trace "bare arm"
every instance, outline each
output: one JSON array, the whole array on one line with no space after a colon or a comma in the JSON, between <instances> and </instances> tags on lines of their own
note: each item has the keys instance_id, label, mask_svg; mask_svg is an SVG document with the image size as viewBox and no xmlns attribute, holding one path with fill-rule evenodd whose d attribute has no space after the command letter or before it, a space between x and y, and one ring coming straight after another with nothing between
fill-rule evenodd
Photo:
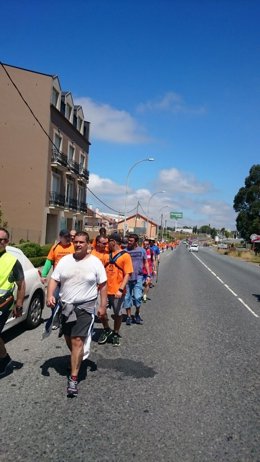
<instances>
[{"instance_id":1,"label":"bare arm","mask_svg":"<svg viewBox=\"0 0 260 462\"><path fill-rule=\"evenodd\" d=\"M55 307L56 301L55 297L54 296L55 289L57 288L58 282L52 278L51 277L48 284L47 293L47 306L51 307L51 308Z\"/></svg>"},{"instance_id":2,"label":"bare arm","mask_svg":"<svg viewBox=\"0 0 260 462\"><path fill-rule=\"evenodd\" d=\"M124 290L126 286L126 285L128 282L129 278L132 273L127 273L129 274L125 274L125 275L121 284L120 283L120 288L118 290L115 295L115 298L121 298Z\"/></svg>"},{"instance_id":3,"label":"bare arm","mask_svg":"<svg viewBox=\"0 0 260 462\"><path fill-rule=\"evenodd\" d=\"M97 313L98 317L104 317L106 313L107 297L107 283L105 282L97 286L99 287L100 295L100 302Z\"/></svg>"},{"instance_id":4,"label":"bare arm","mask_svg":"<svg viewBox=\"0 0 260 462\"><path fill-rule=\"evenodd\" d=\"M22 308L20 311L16 309L23 306L23 305L25 294L25 281L23 280L21 280L16 282L18 289L17 288L16 304L13 309L13 314L15 317L19 317L22 316Z\"/></svg>"}]
</instances>

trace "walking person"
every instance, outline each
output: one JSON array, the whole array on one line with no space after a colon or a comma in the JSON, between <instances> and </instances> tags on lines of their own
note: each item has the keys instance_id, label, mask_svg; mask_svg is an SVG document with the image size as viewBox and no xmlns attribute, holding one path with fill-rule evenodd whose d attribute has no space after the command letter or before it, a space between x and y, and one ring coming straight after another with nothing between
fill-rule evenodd
<instances>
[{"instance_id":1,"label":"walking person","mask_svg":"<svg viewBox=\"0 0 260 462\"><path fill-rule=\"evenodd\" d=\"M133 269L132 261L130 256L126 251L121 249L122 237L117 233L112 233L108 238L109 253L105 266L107 277L107 283L108 303L110 308L113 309L114 315L114 331L110 329L108 320L106 314L101 319L104 329L98 341L99 344L105 344L110 337L114 347L120 346L120 339L119 332L121 328L123 304L126 291L125 288Z\"/></svg>"},{"instance_id":2,"label":"walking person","mask_svg":"<svg viewBox=\"0 0 260 462\"><path fill-rule=\"evenodd\" d=\"M67 392L68 397L78 396L78 374L83 359L84 349L84 344L90 340L95 317L95 309L98 293L100 293L100 302L97 314L100 318L106 314L107 292L107 278L105 269L99 259L92 255L89 250L89 238L88 233L81 231L76 233L74 243L75 249L75 253L63 257L57 265L53 272L48 286L47 303L49 307L54 308L56 302L54 294L59 283L60 285L60 297L62 309L62 329L67 345L71 352L71 373L68 379Z\"/></svg>"},{"instance_id":3,"label":"walking person","mask_svg":"<svg viewBox=\"0 0 260 462\"><path fill-rule=\"evenodd\" d=\"M71 239L71 232L65 229L60 231L59 236L59 241L52 246L49 252L43 268L40 274L42 283L45 284L47 280L47 277L52 267L55 269L58 263L65 255L71 254L75 251L72 237ZM52 329L55 330L60 327L60 312L58 312L54 319ZM60 288L58 284L57 287L54 295L57 303L58 302L59 296L59 290Z\"/></svg>"},{"instance_id":4,"label":"walking person","mask_svg":"<svg viewBox=\"0 0 260 462\"><path fill-rule=\"evenodd\" d=\"M146 270L149 274L149 270L146 252L144 248L140 247L138 244L139 238L137 234L133 233L128 236L128 241L126 249L131 257L133 266L133 272L129 278L128 282L126 286L126 292L124 304L124 308L126 309L127 318L126 319L126 325L130 326L132 322L131 311L132 306L136 307L135 308L135 315L134 320L136 324L142 324L143 321L140 315L140 309L142 301L143 289L143 266Z\"/></svg>"},{"instance_id":5,"label":"walking person","mask_svg":"<svg viewBox=\"0 0 260 462\"><path fill-rule=\"evenodd\" d=\"M6 251L6 247L9 241L9 232L4 228L0 228L0 334L2 331L9 316L12 310L14 318L22 316L23 307L23 303L25 295L25 285L23 269L20 262L10 253ZM6 350L4 342L0 335L0 376L5 374L12 360ZM14 303L14 295L13 295L16 283L17 287L16 301Z\"/></svg>"},{"instance_id":6,"label":"walking person","mask_svg":"<svg viewBox=\"0 0 260 462\"><path fill-rule=\"evenodd\" d=\"M146 266L143 267L143 287L144 285L143 294L143 302L146 303L147 299L147 295L150 287L151 279L153 275L154 269L154 255L152 250L150 247L149 239L144 239L143 243L143 247L146 253L147 257L148 267L148 271Z\"/></svg>"}]
</instances>

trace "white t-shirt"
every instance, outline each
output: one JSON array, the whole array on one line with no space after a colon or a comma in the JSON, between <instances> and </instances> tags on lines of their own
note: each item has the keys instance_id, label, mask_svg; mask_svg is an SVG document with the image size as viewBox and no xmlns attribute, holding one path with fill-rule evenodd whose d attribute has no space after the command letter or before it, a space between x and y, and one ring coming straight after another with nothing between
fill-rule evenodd
<instances>
[{"instance_id":1,"label":"white t-shirt","mask_svg":"<svg viewBox=\"0 0 260 462\"><path fill-rule=\"evenodd\" d=\"M70 255L64 256L58 263L51 276L51 278L61 283L60 292L60 297L63 302L70 303L78 303L92 300L96 298L98 294L97 284L105 283L107 279L105 268L99 259L92 255L87 256L89 257L76 261L71 253Z\"/></svg>"}]
</instances>

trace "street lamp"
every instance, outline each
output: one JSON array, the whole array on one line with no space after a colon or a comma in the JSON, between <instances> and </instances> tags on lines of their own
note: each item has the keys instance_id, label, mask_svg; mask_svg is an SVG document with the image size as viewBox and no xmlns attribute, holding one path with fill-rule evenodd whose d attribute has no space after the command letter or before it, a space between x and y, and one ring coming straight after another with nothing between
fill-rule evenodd
<instances>
[{"instance_id":1,"label":"street lamp","mask_svg":"<svg viewBox=\"0 0 260 462\"><path fill-rule=\"evenodd\" d=\"M161 240L163 240L163 213L161 213L161 226L160 224L161 228ZM169 206L167 205L163 206L159 211L161 211L165 208L169 208Z\"/></svg>"},{"instance_id":2,"label":"street lamp","mask_svg":"<svg viewBox=\"0 0 260 462\"><path fill-rule=\"evenodd\" d=\"M148 203L147 212L147 224L146 229L147 227L147 233L148 231L148 227L149 213L149 209L151 200L155 195L163 193L166 193L166 191L164 190L160 191L158 191L152 194L149 199Z\"/></svg>"},{"instance_id":3,"label":"street lamp","mask_svg":"<svg viewBox=\"0 0 260 462\"><path fill-rule=\"evenodd\" d=\"M127 175L126 181L125 196L124 213L124 231L123 233L125 237L127 227L126 220L126 212L127 202L128 188L128 184L129 176L134 167L139 164L146 161L150 162L155 160L154 158L150 157L138 161L133 164L130 168Z\"/></svg>"}]
</instances>

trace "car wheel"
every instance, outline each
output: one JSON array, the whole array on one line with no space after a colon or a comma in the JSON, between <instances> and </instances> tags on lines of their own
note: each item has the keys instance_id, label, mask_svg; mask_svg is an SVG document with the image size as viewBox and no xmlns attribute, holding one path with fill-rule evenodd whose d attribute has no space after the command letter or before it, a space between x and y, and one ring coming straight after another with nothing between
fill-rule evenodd
<instances>
[{"instance_id":1,"label":"car wheel","mask_svg":"<svg viewBox=\"0 0 260 462\"><path fill-rule=\"evenodd\" d=\"M25 321L28 328L32 329L37 327L41 322L41 318L43 307L43 298L41 294L42 293L36 292L33 296L30 303L28 311L28 313L26 321Z\"/></svg>"}]
</instances>

